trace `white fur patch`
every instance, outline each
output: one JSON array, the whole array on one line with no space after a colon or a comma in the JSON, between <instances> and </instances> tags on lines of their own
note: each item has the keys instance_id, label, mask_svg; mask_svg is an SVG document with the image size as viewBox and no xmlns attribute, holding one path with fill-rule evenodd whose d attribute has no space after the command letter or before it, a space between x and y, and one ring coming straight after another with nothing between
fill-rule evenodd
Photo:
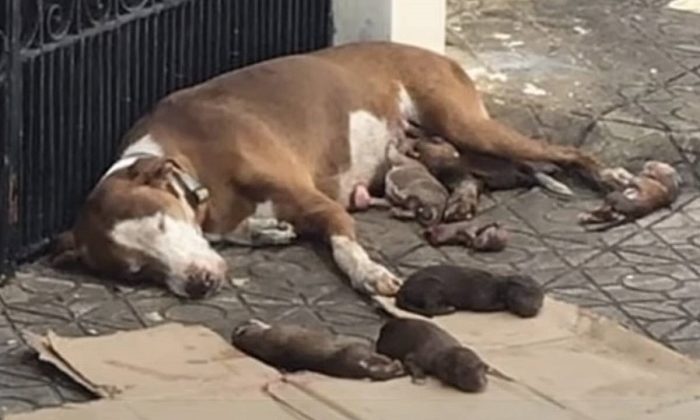
<instances>
[{"instance_id":1,"label":"white fur patch","mask_svg":"<svg viewBox=\"0 0 700 420\"><path fill-rule=\"evenodd\" d=\"M270 329L271 327L271 325L264 322L260 320L254 318L250 320L250 323L259 327L263 329Z\"/></svg>"},{"instance_id":2,"label":"white fur patch","mask_svg":"<svg viewBox=\"0 0 700 420\"><path fill-rule=\"evenodd\" d=\"M349 278L353 287L358 290L371 293L377 293L377 288L381 282L393 276L385 267L374 262L359 243L346 236L338 235L333 235L331 238L331 243L334 259L338 266Z\"/></svg>"},{"instance_id":3,"label":"white fur patch","mask_svg":"<svg viewBox=\"0 0 700 420\"><path fill-rule=\"evenodd\" d=\"M409 119L411 121L418 122L419 118L418 111L413 100L403 85L399 83L399 109L402 117L404 121L404 128L407 128Z\"/></svg>"},{"instance_id":4,"label":"white fur patch","mask_svg":"<svg viewBox=\"0 0 700 420\"><path fill-rule=\"evenodd\" d=\"M134 164L140 157L133 156L135 157L122 158L115 162L103 175L100 180L100 182L109 176L118 171L123 169L128 168Z\"/></svg>"},{"instance_id":5,"label":"white fur patch","mask_svg":"<svg viewBox=\"0 0 700 420\"><path fill-rule=\"evenodd\" d=\"M149 216L117 222L108 234L115 243L125 248L139 252L157 260L168 269L168 286L176 293L185 295L184 288L187 282L187 272L195 267L221 276L225 275L226 265L222 257L212 249L202 234L198 225L177 219L160 212Z\"/></svg>"},{"instance_id":6,"label":"white fur patch","mask_svg":"<svg viewBox=\"0 0 700 420\"><path fill-rule=\"evenodd\" d=\"M273 204L270 200L268 200L257 204L254 214L252 217L262 219L275 219L276 215Z\"/></svg>"},{"instance_id":7,"label":"white fur patch","mask_svg":"<svg viewBox=\"0 0 700 420\"><path fill-rule=\"evenodd\" d=\"M368 183L386 158L386 150L389 143L394 137L386 120L378 118L366 110L358 110L349 115L349 141L351 165L349 170L340 175L339 201L346 207L350 205L350 196L355 186L359 183Z\"/></svg>"},{"instance_id":8,"label":"white fur patch","mask_svg":"<svg viewBox=\"0 0 700 420\"><path fill-rule=\"evenodd\" d=\"M164 156L164 151L161 145L155 141L155 140L149 133L127 147L122 154L122 158L124 158L136 155L148 155L161 157Z\"/></svg>"},{"instance_id":9,"label":"white fur patch","mask_svg":"<svg viewBox=\"0 0 700 420\"><path fill-rule=\"evenodd\" d=\"M160 157L164 156L164 151L160 145L148 134L147 134L126 148L122 154L120 159L115 162L103 175L100 180L100 182L112 174L120 170L127 168L131 166L145 155Z\"/></svg>"}]
</instances>

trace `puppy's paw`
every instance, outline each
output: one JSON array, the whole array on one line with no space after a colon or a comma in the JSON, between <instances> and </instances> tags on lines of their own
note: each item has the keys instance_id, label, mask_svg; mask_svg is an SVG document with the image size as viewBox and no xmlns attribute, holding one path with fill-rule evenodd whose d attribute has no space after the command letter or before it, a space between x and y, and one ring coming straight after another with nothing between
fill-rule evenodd
<instances>
[{"instance_id":1,"label":"puppy's paw","mask_svg":"<svg viewBox=\"0 0 700 420\"><path fill-rule=\"evenodd\" d=\"M602 221L599 217L596 217L593 213L589 212L583 212L578 214L577 219L578 223L581 225L591 224L603 222Z\"/></svg>"},{"instance_id":2,"label":"puppy's paw","mask_svg":"<svg viewBox=\"0 0 700 420\"><path fill-rule=\"evenodd\" d=\"M400 361L396 360L392 360L380 355L375 355L374 357L362 361L367 368L369 377L374 380L388 380L406 375L405 369Z\"/></svg>"},{"instance_id":3,"label":"puppy's paw","mask_svg":"<svg viewBox=\"0 0 700 420\"><path fill-rule=\"evenodd\" d=\"M413 376L411 379L411 381L414 385L418 385L421 386L426 384L428 378L420 376L422 377Z\"/></svg>"},{"instance_id":4,"label":"puppy's paw","mask_svg":"<svg viewBox=\"0 0 700 420\"><path fill-rule=\"evenodd\" d=\"M444 222L456 222L470 220L476 215L478 204L478 199L472 196L461 194L456 191L448 199L443 218Z\"/></svg>"},{"instance_id":5,"label":"puppy's paw","mask_svg":"<svg viewBox=\"0 0 700 420\"><path fill-rule=\"evenodd\" d=\"M629 171L622 167L615 167L611 168L606 168L600 171L599 176L600 174L601 181L609 187L615 190L621 190L630 186L632 181L634 177Z\"/></svg>"}]
</instances>

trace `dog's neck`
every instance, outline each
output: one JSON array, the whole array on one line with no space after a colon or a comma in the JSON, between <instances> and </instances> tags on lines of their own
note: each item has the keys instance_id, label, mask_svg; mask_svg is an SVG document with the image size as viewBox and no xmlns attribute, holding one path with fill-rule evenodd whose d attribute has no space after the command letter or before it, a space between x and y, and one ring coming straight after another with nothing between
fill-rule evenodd
<instances>
[{"instance_id":1,"label":"dog's neck","mask_svg":"<svg viewBox=\"0 0 700 420\"><path fill-rule=\"evenodd\" d=\"M172 161L177 169L172 175L171 182L183 190L189 203L195 211L209 199L209 190L197 179L189 162L184 162L182 157L169 156L172 154L166 152L162 145L154 141L150 135L147 135L128 146L122 153L120 158L105 172L100 181L101 182L118 171L128 168L132 166L141 159L154 158L166 158Z\"/></svg>"}]
</instances>

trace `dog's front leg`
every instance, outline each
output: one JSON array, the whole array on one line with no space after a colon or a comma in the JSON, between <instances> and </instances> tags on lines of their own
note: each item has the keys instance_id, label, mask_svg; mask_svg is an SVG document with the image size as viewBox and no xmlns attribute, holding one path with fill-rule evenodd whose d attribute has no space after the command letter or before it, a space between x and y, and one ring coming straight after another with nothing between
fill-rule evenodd
<instances>
[{"instance_id":1,"label":"dog's front leg","mask_svg":"<svg viewBox=\"0 0 700 420\"><path fill-rule=\"evenodd\" d=\"M400 280L385 267L373 261L362 246L357 242L354 221L348 212L338 203L325 196L319 191L308 187L304 187L280 194L279 198L275 200L284 220L290 220L300 234L308 233L320 235L327 239L332 249L333 258L337 265L348 277L354 289L365 293L392 296L397 292L401 284Z\"/></svg>"}]
</instances>

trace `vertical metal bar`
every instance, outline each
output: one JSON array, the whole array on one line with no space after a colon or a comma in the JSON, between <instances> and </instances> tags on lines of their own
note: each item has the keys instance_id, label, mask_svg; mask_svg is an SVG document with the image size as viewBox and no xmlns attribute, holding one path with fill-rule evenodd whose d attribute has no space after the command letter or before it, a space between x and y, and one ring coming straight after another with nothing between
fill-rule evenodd
<instances>
[{"instance_id":1,"label":"vertical metal bar","mask_svg":"<svg viewBox=\"0 0 700 420\"><path fill-rule=\"evenodd\" d=\"M4 139L0 147L0 272L11 257L67 224L83 197L113 158L116 142L134 121L167 92L224 71L282 54L306 51L328 45L332 31L330 0L176 0L148 2L142 9L127 10L116 0L105 2L109 9L104 22L83 21L86 12L81 1L77 3L71 35L58 41L62 45L42 45L55 42L44 36L46 27L40 10L35 16L22 16L24 0L3 0L0 6L10 49L0 100L0 134ZM22 51L20 26L36 24L40 30L30 50Z\"/></svg>"},{"instance_id":2,"label":"vertical metal bar","mask_svg":"<svg viewBox=\"0 0 700 420\"><path fill-rule=\"evenodd\" d=\"M7 274L12 270L11 261L17 235L16 228L16 195L15 186L17 181L16 166L19 143L21 112L18 108L21 104L21 87L20 74L21 66L19 54L21 27L20 0L12 0L4 3L3 15L7 21L3 23L7 31L8 52L5 79L5 94L3 98L5 113L3 113L5 129L3 133L4 139L0 143L0 276Z\"/></svg>"}]
</instances>

